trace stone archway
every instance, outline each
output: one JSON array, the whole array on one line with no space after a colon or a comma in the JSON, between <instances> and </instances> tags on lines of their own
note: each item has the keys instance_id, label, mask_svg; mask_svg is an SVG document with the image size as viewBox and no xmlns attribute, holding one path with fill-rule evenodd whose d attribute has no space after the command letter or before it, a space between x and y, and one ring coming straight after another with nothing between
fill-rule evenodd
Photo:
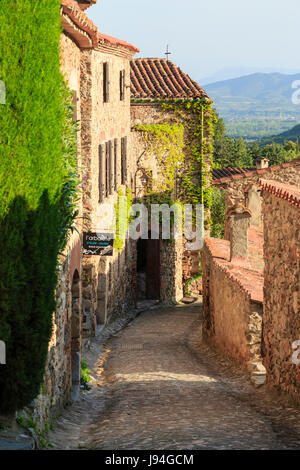
<instances>
[{"instance_id":1,"label":"stone archway","mask_svg":"<svg viewBox=\"0 0 300 470\"><path fill-rule=\"evenodd\" d=\"M75 270L72 281L72 288L71 292L72 296L72 305L71 328L71 371L72 393L72 400L76 400L79 396L80 387L81 369L81 326L80 303L80 280L79 275L77 270Z\"/></svg>"}]
</instances>

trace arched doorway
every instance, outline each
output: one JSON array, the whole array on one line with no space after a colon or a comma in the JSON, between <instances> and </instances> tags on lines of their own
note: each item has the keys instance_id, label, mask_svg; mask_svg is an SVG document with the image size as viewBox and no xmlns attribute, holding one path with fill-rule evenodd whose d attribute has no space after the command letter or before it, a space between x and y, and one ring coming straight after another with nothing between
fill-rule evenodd
<instances>
[{"instance_id":1,"label":"arched doorway","mask_svg":"<svg viewBox=\"0 0 300 470\"><path fill-rule=\"evenodd\" d=\"M80 308L80 282L79 275L76 269L73 276L72 285L72 305L71 328L71 370L72 378L72 400L76 400L79 396L80 387L81 369L81 331Z\"/></svg>"}]
</instances>

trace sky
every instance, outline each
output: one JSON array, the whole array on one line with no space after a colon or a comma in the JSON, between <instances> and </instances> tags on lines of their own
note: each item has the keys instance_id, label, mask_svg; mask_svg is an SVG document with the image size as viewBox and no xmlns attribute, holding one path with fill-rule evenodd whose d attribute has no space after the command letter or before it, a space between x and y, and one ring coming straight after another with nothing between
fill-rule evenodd
<instances>
[{"instance_id":1,"label":"sky","mask_svg":"<svg viewBox=\"0 0 300 470\"><path fill-rule=\"evenodd\" d=\"M179 66L195 80L205 77L209 77L224 68L247 69L271 71L285 71L289 73L300 69L300 30L299 26L300 8L299 0L143 0L98 0L97 4L85 11L98 27L99 31L127 41L140 48L141 52L135 57L163 57L168 43L172 54L169 58Z\"/></svg>"}]
</instances>

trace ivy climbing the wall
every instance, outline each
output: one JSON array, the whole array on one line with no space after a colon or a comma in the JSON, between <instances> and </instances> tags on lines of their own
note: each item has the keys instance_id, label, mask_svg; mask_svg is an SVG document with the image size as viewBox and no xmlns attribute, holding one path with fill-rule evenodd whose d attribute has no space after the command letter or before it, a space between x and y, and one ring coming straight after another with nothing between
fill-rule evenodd
<instances>
[{"instance_id":1,"label":"ivy climbing the wall","mask_svg":"<svg viewBox=\"0 0 300 470\"><path fill-rule=\"evenodd\" d=\"M118 198L117 203L115 206L115 231L114 248L119 254L124 247L125 242L125 238L128 230L131 219L130 212L132 205L132 196L130 188L127 188L125 196L121 189L118 190Z\"/></svg>"},{"instance_id":2,"label":"ivy climbing the wall","mask_svg":"<svg viewBox=\"0 0 300 470\"><path fill-rule=\"evenodd\" d=\"M195 206L198 204L203 204L208 208L211 204L211 170L213 162L213 139L215 116L213 111L211 102L206 100L188 101L185 100L173 102L167 101L162 103L161 107L163 111L168 111L172 116L172 121L179 122L184 126L185 132L184 140L186 157L184 164L184 170L180 176L183 190L182 200Z\"/></svg>"},{"instance_id":3,"label":"ivy climbing the wall","mask_svg":"<svg viewBox=\"0 0 300 470\"><path fill-rule=\"evenodd\" d=\"M184 164L184 155L183 151L184 145L184 126L180 123L173 125L162 123L163 124L141 125L136 125L135 130L143 132L142 133L147 155L155 155L161 172L161 176L155 183L155 192L165 193L174 191L175 185L175 179L177 174ZM152 192L148 188L148 193Z\"/></svg>"},{"instance_id":4,"label":"ivy climbing the wall","mask_svg":"<svg viewBox=\"0 0 300 470\"><path fill-rule=\"evenodd\" d=\"M0 105L0 242L1 249L0 266L0 339L6 343L6 365L1 366L0 383L0 413L12 412L28 404L38 395L43 378L52 326L52 314L56 307L55 294L59 253L64 249L68 235L76 216L77 179L76 124L73 120L72 100L61 75L59 47L61 30L60 15L60 0L33 2L29 0L19 0L12 5L11 0L1 0L0 13L1 32L5 40L5 48L1 49L0 66L0 80L6 84L6 103Z\"/></svg>"}]
</instances>

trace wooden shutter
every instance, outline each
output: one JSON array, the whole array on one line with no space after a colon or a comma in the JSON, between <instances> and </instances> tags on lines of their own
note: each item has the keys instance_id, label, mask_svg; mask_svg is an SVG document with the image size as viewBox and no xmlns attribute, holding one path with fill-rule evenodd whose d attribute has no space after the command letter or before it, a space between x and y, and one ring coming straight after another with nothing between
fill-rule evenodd
<instances>
[{"instance_id":1,"label":"wooden shutter","mask_svg":"<svg viewBox=\"0 0 300 470\"><path fill-rule=\"evenodd\" d=\"M104 102L108 102L109 100L109 64L110 63L107 62L103 63L103 100Z\"/></svg>"},{"instance_id":2,"label":"wooden shutter","mask_svg":"<svg viewBox=\"0 0 300 470\"><path fill-rule=\"evenodd\" d=\"M121 141L121 184L124 185L125 183L125 157L124 159L125 151L125 145L124 138L122 138Z\"/></svg>"},{"instance_id":3,"label":"wooden shutter","mask_svg":"<svg viewBox=\"0 0 300 470\"><path fill-rule=\"evenodd\" d=\"M122 102L125 98L125 70L121 70L120 73L120 99Z\"/></svg>"},{"instance_id":4,"label":"wooden shutter","mask_svg":"<svg viewBox=\"0 0 300 470\"><path fill-rule=\"evenodd\" d=\"M109 191L109 144L110 143L106 142L105 147L105 197L108 197Z\"/></svg>"},{"instance_id":5,"label":"wooden shutter","mask_svg":"<svg viewBox=\"0 0 300 470\"><path fill-rule=\"evenodd\" d=\"M117 191L117 186L118 182L117 173L118 168L117 167L118 147L118 139L114 139L114 190Z\"/></svg>"},{"instance_id":6,"label":"wooden shutter","mask_svg":"<svg viewBox=\"0 0 300 470\"><path fill-rule=\"evenodd\" d=\"M111 195L113 191L113 171L112 154L112 141L109 141L109 177L109 194Z\"/></svg>"},{"instance_id":7,"label":"wooden shutter","mask_svg":"<svg viewBox=\"0 0 300 470\"><path fill-rule=\"evenodd\" d=\"M99 193L99 202L102 203L104 199L104 186L103 177L104 157L104 147L105 146L101 145L99 147L99 175L98 179Z\"/></svg>"},{"instance_id":8,"label":"wooden shutter","mask_svg":"<svg viewBox=\"0 0 300 470\"><path fill-rule=\"evenodd\" d=\"M127 137L124 137L123 140L123 164L124 180L124 184L128 183L127 182Z\"/></svg>"}]
</instances>

